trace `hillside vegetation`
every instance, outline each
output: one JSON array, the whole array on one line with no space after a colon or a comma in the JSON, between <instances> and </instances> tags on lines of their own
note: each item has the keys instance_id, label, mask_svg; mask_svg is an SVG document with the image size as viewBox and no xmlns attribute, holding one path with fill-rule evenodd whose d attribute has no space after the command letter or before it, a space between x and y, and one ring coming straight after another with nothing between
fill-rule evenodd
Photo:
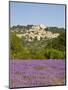
<instances>
[{"instance_id":1,"label":"hillside vegetation","mask_svg":"<svg viewBox=\"0 0 68 90\"><path fill-rule=\"evenodd\" d=\"M41 27L37 27L37 25L34 29L34 25L20 26L19 24L18 26L14 26L11 28L10 29L10 58L13 59L24 59L22 60L29 59L65 59L65 42L66 44L65 37L65 30L64 28L52 27L44 27L44 28L40 26ZM29 35L33 35L31 36L29 38Z\"/></svg>"}]
</instances>

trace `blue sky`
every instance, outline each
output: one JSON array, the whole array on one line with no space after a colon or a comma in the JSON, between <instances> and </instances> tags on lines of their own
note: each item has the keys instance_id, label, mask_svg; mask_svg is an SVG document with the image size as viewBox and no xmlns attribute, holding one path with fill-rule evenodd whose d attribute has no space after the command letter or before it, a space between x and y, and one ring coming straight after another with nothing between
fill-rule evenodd
<instances>
[{"instance_id":1,"label":"blue sky","mask_svg":"<svg viewBox=\"0 0 68 90\"><path fill-rule=\"evenodd\" d=\"M31 3L20 3L16 2L18 3L14 2L11 2L10 5L10 24L11 26L16 25L22 25L33 24L37 25L35 24L43 24L47 26L52 26L65 27L65 6L63 5L57 5L45 4L41 4L33 3L35 4Z\"/></svg>"}]
</instances>

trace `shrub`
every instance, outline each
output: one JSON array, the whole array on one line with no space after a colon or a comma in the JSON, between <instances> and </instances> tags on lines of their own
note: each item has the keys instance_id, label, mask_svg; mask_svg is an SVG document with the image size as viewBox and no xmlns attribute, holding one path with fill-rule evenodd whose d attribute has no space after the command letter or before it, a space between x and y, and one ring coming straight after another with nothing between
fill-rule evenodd
<instances>
[{"instance_id":1,"label":"shrub","mask_svg":"<svg viewBox=\"0 0 68 90\"><path fill-rule=\"evenodd\" d=\"M47 59L61 59L66 58L63 56L65 56L63 51L62 51L55 49L45 49L45 54L44 54L46 58L47 56Z\"/></svg>"}]
</instances>

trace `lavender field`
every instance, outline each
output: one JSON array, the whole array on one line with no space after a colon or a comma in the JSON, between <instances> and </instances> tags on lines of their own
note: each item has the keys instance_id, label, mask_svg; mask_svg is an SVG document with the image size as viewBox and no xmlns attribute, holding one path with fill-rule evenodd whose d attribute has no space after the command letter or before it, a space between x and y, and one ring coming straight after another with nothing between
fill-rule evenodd
<instances>
[{"instance_id":1,"label":"lavender field","mask_svg":"<svg viewBox=\"0 0 68 90\"><path fill-rule=\"evenodd\" d=\"M21 87L25 87L40 86L55 85L64 85L65 83L65 60L10 60L10 88Z\"/></svg>"}]
</instances>

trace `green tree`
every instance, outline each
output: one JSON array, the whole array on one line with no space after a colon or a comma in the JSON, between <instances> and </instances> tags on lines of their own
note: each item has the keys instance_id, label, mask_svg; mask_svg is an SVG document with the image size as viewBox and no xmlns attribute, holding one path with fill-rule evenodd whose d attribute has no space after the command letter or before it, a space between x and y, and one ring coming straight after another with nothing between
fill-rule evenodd
<instances>
[{"instance_id":1,"label":"green tree","mask_svg":"<svg viewBox=\"0 0 68 90\"><path fill-rule=\"evenodd\" d=\"M18 52L20 52L22 48L20 37L19 39L16 35L16 33L11 33L10 36L10 46L11 52L12 56L11 54L12 57L10 58L15 58Z\"/></svg>"}]
</instances>

